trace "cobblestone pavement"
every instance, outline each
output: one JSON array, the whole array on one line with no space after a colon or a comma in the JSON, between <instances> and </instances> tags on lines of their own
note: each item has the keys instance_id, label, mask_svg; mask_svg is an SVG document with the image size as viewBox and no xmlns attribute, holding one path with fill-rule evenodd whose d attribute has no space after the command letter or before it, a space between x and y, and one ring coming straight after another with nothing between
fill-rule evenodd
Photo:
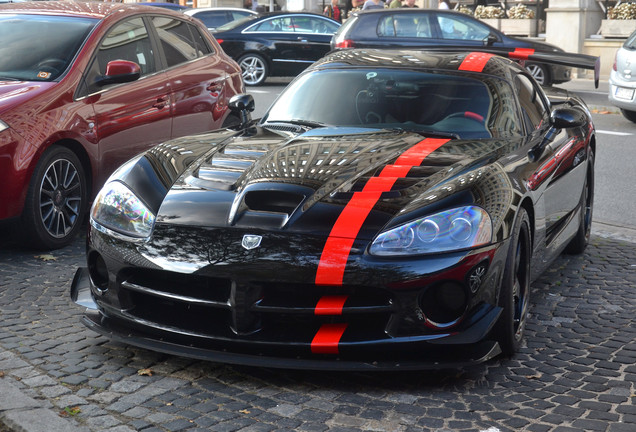
<instances>
[{"instance_id":1,"label":"cobblestone pavement","mask_svg":"<svg viewBox=\"0 0 636 432\"><path fill-rule=\"evenodd\" d=\"M489 431L605 431L609 432L636 431L636 251L633 243L594 235L584 256L563 256L533 285L531 314L524 349L512 359L500 359L470 369L433 372L383 373L347 373L295 372L230 366L169 356L110 342L86 329L79 321L82 310L70 301L68 292L75 269L84 263L84 239L79 239L70 247L43 255L0 243L0 376L51 413L65 417L70 430L125 432L133 430L156 431L206 430L223 431Z\"/></svg>"}]
</instances>

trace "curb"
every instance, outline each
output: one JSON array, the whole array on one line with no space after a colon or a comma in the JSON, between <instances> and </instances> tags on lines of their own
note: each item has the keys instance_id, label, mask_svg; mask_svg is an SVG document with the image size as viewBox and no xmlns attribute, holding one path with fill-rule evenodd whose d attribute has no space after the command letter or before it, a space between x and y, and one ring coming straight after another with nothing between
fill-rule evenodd
<instances>
[{"instance_id":1,"label":"curb","mask_svg":"<svg viewBox=\"0 0 636 432\"><path fill-rule=\"evenodd\" d=\"M56 414L53 410L45 408L42 403L28 396L17 387L10 383L11 378L5 377L0 379L0 431L7 430L14 432L90 432L86 427L80 427L75 423L63 418Z\"/></svg>"}]
</instances>

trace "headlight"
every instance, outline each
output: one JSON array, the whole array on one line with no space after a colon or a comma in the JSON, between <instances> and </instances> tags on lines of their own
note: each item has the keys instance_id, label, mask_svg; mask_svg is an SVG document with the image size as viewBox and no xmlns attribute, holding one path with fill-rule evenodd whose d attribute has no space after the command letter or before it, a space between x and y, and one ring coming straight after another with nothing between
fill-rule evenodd
<instances>
[{"instance_id":1,"label":"headlight","mask_svg":"<svg viewBox=\"0 0 636 432\"><path fill-rule=\"evenodd\" d=\"M91 210L91 219L102 227L93 225L99 231L104 231L103 228L110 230L109 234L116 233L136 239L148 238L150 235L154 226L155 216L141 200L125 185L118 181L113 181L106 184L99 193L95 200Z\"/></svg>"},{"instance_id":2,"label":"headlight","mask_svg":"<svg viewBox=\"0 0 636 432\"><path fill-rule=\"evenodd\" d=\"M490 217L486 211L477 206L468 206L440 212L436 214L415 220L382 233L376 237L371 246L369 251L372 255L383 256L400 256L454 251L471 248L490 243L492 239L492 225Z\"/></svg>"}]
</instances>

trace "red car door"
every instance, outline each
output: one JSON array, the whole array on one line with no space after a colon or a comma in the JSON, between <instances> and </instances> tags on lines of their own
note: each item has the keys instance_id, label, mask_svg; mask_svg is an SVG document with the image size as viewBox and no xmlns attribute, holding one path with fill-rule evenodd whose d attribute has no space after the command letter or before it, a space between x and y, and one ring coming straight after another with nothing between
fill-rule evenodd
<instances>
[{"instance_id":1,"label":"red car door","mask_svg":"<svg viewBox=\"0 0 636 432\"><path fill-rule=\"evenodd\" d=\"M172 137L177 137L221 128L227 105L224 96L224 87L227 75L224 69L224 63L219 56L213 55L213 51L202 35L199 28L187 22L163 16L155 16L152 21L157 34L167 63L166 76L171 88L173 107Z\"/></svg>"},{"instance_id":2,"label":"red car door","mask_svg":"<svg viewBox=\"0 0 636 432\"><path fill-rule=\"evenodd\" d=\"M117 24L102 41L87 74L88 92L94 108L94 129L99 147L98 152L101 167L97 184L101 184L107 175L127 160L155 144L171 138L172 115L171 110L172 97L165 73L161 71L157 56L142 18L135 18ZM113 60L128 60L139 64L141 69L141 77L135 81L110 87L97 85L95 78L105 73L107 63Z\"/></svg>"}]
</instances>

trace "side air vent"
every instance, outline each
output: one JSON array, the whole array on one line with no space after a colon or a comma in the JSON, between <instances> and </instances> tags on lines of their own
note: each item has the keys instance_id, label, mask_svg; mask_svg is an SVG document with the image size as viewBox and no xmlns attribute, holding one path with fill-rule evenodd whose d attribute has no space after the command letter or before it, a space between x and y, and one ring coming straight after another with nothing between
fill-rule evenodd
<instances>
[{"instance_id":1,"label":"side air vent","mask_svg":"<svg viewBox=\"0 0 636 432\"><path fill-rule=\"evenodd\" d=\"M292 192L285 191L259 190L255 191L252 191L245 193L244 202L248 211L256 211L282 213L289 215L298 207L305 197L304 195Z\"/></svg>"},{"instance_id":2,"label":"side air vent","mask_svg":"<svg viewBox=\"0 0 636 432\"><path fill-rule=\"evenodd\" d=\"M278 124L268 123L262 126L266 128L279 131L294 133L301 133L305 131L303 127L295 125L285 124Z\"/></svg>"}]
</instances>

